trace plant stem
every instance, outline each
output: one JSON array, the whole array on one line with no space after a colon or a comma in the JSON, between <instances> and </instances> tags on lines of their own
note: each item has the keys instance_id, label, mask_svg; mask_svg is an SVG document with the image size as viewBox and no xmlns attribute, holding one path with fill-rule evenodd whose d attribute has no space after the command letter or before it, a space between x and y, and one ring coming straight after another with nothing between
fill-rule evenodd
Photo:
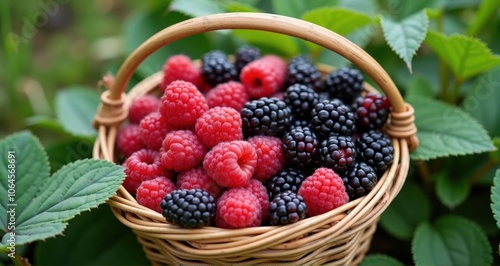
<instances>
[{"instance_id":1,"label":"plant stem","mask_svg":"<svg viewBox=\"0 0 500 266\"><path fill-rule=\"evenodd\" d=\"M12 260L15 266L31 266L31 265L28 259L22 257L17 254L16 253L13 259L12 257Z\"/></svg>"},{"instance_id":2,"label":"plant stem","mask_svg":"<svg viewBox=\"0 0 500 266\"><path fill-rule=\"evenodd\" d=\"M460 78L456 77L455 79L455 83L453 93L451 100L451 104L452 103L456 104L460 96L460 90L462 83L463 85L463 80Z\"/></svg>"},{"instance_id":3,"label":"plant stem","mask_svg":"<svg viewBox=\"0 0 500 266\"><path fill-rule=\"evenodd\" d=\"M430 182L429 180L430 176L430 171L428 165L425 161L418 161L417 163L419 174L420 177L424 186L424 187L428 187L428 186Z\"/></svg>"},{"instance_id":4,"label":"plant stem","mask_svg":"<svg viewBox=\"0 0 500 266\"><path fill-rule=\"evenodd\" d=\"M493 168L498 166L500 162L490 159L477 170L469 181L469 183L471 186L478 182L484 176Z\"/></svg>"}]
</instances>

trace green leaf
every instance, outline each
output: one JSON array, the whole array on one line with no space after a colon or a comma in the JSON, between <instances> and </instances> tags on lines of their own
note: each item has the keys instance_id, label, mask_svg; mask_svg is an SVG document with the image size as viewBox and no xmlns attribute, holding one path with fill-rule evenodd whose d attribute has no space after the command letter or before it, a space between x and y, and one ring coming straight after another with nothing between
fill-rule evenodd
<instances>
[{"instance_id":1,"label":"green leaf","mask_svg":"<svg viewBox=\"0 0 500 266\"><path fill-rule=\"evenodd\" d=\"M377 266L381 265L388 266L401 266L405 265L396 259L385 255L379 254L376 254L372 255L367 255L359 265L362 266Z\"/></svg>"},{"instance_id":2,"label":"green leaf","mask_svg":"<svg viewBox=\"0 0 500 266\"><path fill-rule=\"evenodd\" d=\"M500 65L500 56L493 54L489 49L486 44L479 39L458 34L447 36L439 32L432 30L427 33L426 44L431 47L438 57L448 65L456 77L460 80L466 80L492 68Z\"/></svg>"},{"instance_id":3,"label":"green leaf","mask_svg":"<svg viewBox=\"0 0 500 266\"><path fill-rule=\"evenodd\" d=\"M149 264L141 247L137 241L134 233L116 219L107 206L103 206L89 212L86 212L70 221L68 226L64 233L64 237L53 238L42 242L37 243L34 253L34 262L38 265L145 265Z\"/></svg>"},{"instance_id":4,"label":"green leaf","mask_svg":"<svg viewBox=\"0 0 500 266\"><path fill-rule=\"evenodd\" d=\"M46 151L49 158L52 173L55 172L65 165L80 159L92 158L93 144L91 140L79 138L73 138L65 140L60 140L46 145Z\"/></svg>"},{"instance_id":5,"label":"green leaf","mask_svg":"<svg viewBox=\"0 0 500 266\"><path fill-rule=\"evenodd\" d=\"M0 152L1 156L0 163L0 193L3 197L0 197L0 223L1 227L4 231L8 231L8 222L7 211L12 207L16 209L16 215L19 215L18 211L25 208L33 200L33 196L38 190L49 176L49 162L46 154L39 140L31 133L27 131L23 131L11 135L0 141ZM12 202L7 200L12 198ZM14 182L15 188L11 183ZM15 168L15 171L10 170Z\"/></svg>"},{"instance_id":6,"label":"green leaf","mask_svg":"<svg viewBox=\"0 0 500 266\"><path fill-rule=\"evenodd\" d=\"M298 18L302 15L307 11L313 9L326 6L333 6L337 4L338 0L311 0L307 1L299 0L272 0L272 6L275 13L278 14Z\"/></svg>"},{"instance_id":7,"label":"green leaf","mask_svg":"<svg viewBox=\"0 0 500 266\"><path fill-rule=\"evenodd\" d=\"M381 216L380 224L384 230L393 236L403 240L411 240L415 230L419 224L429 219L431 214L431 207L429 198L420 186L412 182L408 182L403 187L401 191Z\"/></svg>"},{"instance_id":8,"label":"green leaf","mask_svg":"<svg viewBox=\"0 0 500 266\"><path fill-rule=\"evenodd\" d=\"M469 114L458 108L433 99L418 97L413 97L406 100L415 108L415 121L418 131L417 133L420 143L419 147L411 155L412 159L421 160L427 160L442 157L481 153L490 151L494 149L490 138L482 126L473 118Z\"/></svg>"},{"instance_id":9,"label":"green leaf","mask_svg":"<svg viewBox=\"0 0 500 266\"><path fill-rule=\"evenodd\" d=\"M496 149L496 150L493 151L489 153L489 155L490 159L496 161L496 162L500 162L500 137L494 137L493 139L493 143Z\"/></svg>"},{"instance_id":10,"label":"green leaf","mask_svg":"<svg viewBox=\"0 0 500 266\"><path fill-rule=\"evenodd\" d=\"M195 17L210 15L210 14L223 13L224 9L221 1L205 0L192 0L188 1L180 0L174 0L169 7L170 10L177 11L184 14L188 16Z\"/></svg>"},{"instance_id":11,"label":"green leaf","mask_svg":"<svg viewBox=\"0 0 500 266\"><path fill-rule=\"evenodd\" d=\"M433 98L435 95L435 90L432 85L431 82L422 75L417 74L413 76L413 77L410 81L408 87L406 91L405 97L409 98L416 97L420 97Z\"/></svg>"},{"instance_id":12,"label":"green leaf","mask_svg":"<svg viewBox=\"0 0 500 266\"><path fill-rule=\"evenodd\" d=\"M417 265L477 265L491 265L493 261L492 254L492 249L484 233L477 224L469 220L459 216L446 216L440 218L432 225L428 223L424 223L419 226L416 231L412 243L412 250L414 261Z\"/></svg>"},{"instance_id":13,"label":"green leaf","mask_svg":"<svg viewBox=\"0 0 500 266\"><path fill-rule=\"evenodd\" d=\"M274 53L281 55L285 57L292 57L300 53L300 49L298 43L291 37L286 35L270 32L250 30L234 30L233 32L235 36L242 39L245 43L270 50L273 54Z\"/></svg>"},{"instance_id":14,"label":"green leaf","mask_svg":"<svg viewBox=\"0 0 500 266\"><path fill-rule=\"evenodd\" d=\"M499 104L500 94L500 67L496 67L480 75L475 84L469 91L463 103L464 109L473 117L478 120L489 133L492 136L500 136L500 108Z\"/></svg>"},{"instance_id":15,"label":"green leaf","mask_svg":"<svg viewBox=\"0 0 500 266\"><path fill-rule=\"evenodd\" d=\"M361 12L367 14L371 16L375 16L380 8L377 0L340 0L338 6L350 9Z\"/></svg>"},{"instance_id":16,"label":"green leaf","mask_svg":"<svg viewBox=\"0 0 500 266\"><path fill-rule=\"evenodd\" d=\"M451 209L453 209L464 201L465 201L470 191L470 186L467 180L456 176L452 177L449 173L439 173L436 178L436 192L439 199L444 205Z\"/></svg>"},{"instance_id":17,"label":"green leaf","mask_svg":"<svg viewBox=\"0 0 500 266\"><path fill-rule=\"evenodd\" d=\"M477 35L479 31L487 25L490 21L490 20L495 14L500 6L500 1L496 0L483 0L480 5L478 10L475 16L473 16L473 20L467 30L467 34L473 36Z\"/></svg>"},{"instance_id":18,"label":"green leaf","mask_svg":"<svg viewBox=\"0 0 500 266\"><path fill-rule=\"evenodd\" d=\"M149 13L139 10L129 16L124 26L124 46L126 54L130 54L145 41L150 37L167 27L176 23L189 19L190 17L178 12L174 11L166 13ZM160 49L151 55L138 66L137 73L143 77L147 77L161 70L165 62L171 55L180 54L184 54L193 59L201 58L203 54L212 49L212 46L206 34L199 34L192 36L183 38L168 45ZM183 3L188 1L179 1Z\"/></svg>"},{"instance_id":19,"label":"green leaf","mask_svg":"<svg viewBox=\"0 0 500 266\"><path fill-rule=\"evenodd\" d=\"M260 12L262 11L253 6L241 3L235 2L231 2L226 5L225 10L228 12Z\"/></svg>"},{"instance_id":20,"label":"green leaf","mask_svg":"<svg viewBox=\"0 0 500 266\"><path fill-rule=\"evenodd\" d=\"M95 91L85 87L74 86L76 87L73 87L66 88L58 92L56 96L56 117L65 130L71 134L77 136L96 136L96 131L92 125L92 121L96 113L100 100L100 95Z\"/></svg>"},{"instance_id":21,"label":"green leaf","mask_svg":"<svg viewBox=\"0 0 500 266\"><path fill-rule=\"evenodd\" d=\"M22 244L42 239L60 234L64 228L68 220L84 211L94 208L103 203L114 194L121 184L124 178L124 173L121 166L115 164L107 161L100 160L84 159L64 166L49 179L32 176L26 181L37 182L37 179L44 181L34 190L23 191L23 196L29 197L30 201L26 206L16 208L16 244ZM7 245L8 235L5 235L2 241L2 245ZM28 179L24 176L24 180Z\"/></svg>"},{"instance_id":22,"label":"green leaf","mask_svg":"<svg viewBox=\"0 0 500 266\"><path fill-rule=\"evenodd\" d=\"M411 61L417 50L421 45L426 36L429 24L429 20L425 11L421 11L399 22L393 21L392 19L382 16L380 21L384 36L391 49L405 62L410 72L412 72L412 66Z\"/></svg>"},{"instance_id":23,"label":"green leaf","mask_svg":"<svg viewBox=\"0 0 500 266\"><path fill-rule=\"evenodd\" d=\"M496 171L495 176L493 181L493 185L491 189L491 207L493 214L494 217L496 221L497 227L500 228L500 168Z\"/></svg>"},{"instance_id":24,"label":"green leaf","mask_svg":"<svg viewBox=\"0 0 500 266\"><path fill-rule=\"evenodd\" d=\"M35 116L29 117L24 120L26 125L26 126L33 127L37 127L46 129L56 133L64 134L68 134L67 133L64 128L59 122L59 121L51 117L41 115L37 115Z\"/></svg>"}]
</instances>

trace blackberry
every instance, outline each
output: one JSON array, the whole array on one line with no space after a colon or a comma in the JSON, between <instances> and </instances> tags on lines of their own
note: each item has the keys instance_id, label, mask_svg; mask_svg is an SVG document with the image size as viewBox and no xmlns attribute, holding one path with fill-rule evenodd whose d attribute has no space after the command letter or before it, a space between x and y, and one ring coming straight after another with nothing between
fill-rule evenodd
<instances>
[{"instance_id":1,"label":"blackberry","mask_svg":"<svg viewBox=\"0 0 500 266\"><path fill-rule=\"evenodd\" d=\"M374 169L370 166L363 162L353 164L353 168L349 169L343 177L345 188L350 200L353 200L363 196L369 193L378 182L378 178L376 173Z\"/></svg>"},{"instance_id":2,"label":"blackberry","mask_svg":"<svg viewBox=\"0 0 500 266\"><path fill-rule=\"evenodd\" d=\"M321 142L319 148L319 152L323 165L334 170L335 172L340 173L344 172L354 165L357 153L355 144L352 140L350 136L344 136L333 134L326 139Z\"/></svg>"},{"instance_id":3,"label":"blackberry","mask_svg":"<svg viewBox=\"0 0 500 266\"><path fill-rule=\"evenodd\" d=\"M292 119L291 126L291 128L298 127L309 127L310 123L310 121L308 120L296 119Z\"/></svg>"},{"instance_id":4,"label":"blackberry","mask_svg":"<svg viewBox=\"0 0 500 266\"><path fill-rule=\"evenodd\" d=\"M394 150L391 139L387 136L380 132L374 130L370 130L370 131L362 133L360 137L357 139L356 144L358 154L362 161L366 162L367 164L371 166L378 171L378 174L382 174L393 162L393 158Z\"/></svg>"},{"instance_id":5,"label":"blackberry","mask_svg":"<svg viewBox=\"0 0 500 266\"><path fill-rule=\"evenodd\" d=\"M238 76L238 72L234 64L230 62L227 56L224 52L218 50L214 50L207 53L202 57L202 61L201 72L204 79L209 85L213 87L220 83L224 83L230 81L237 81L239 77Z\"/></svg>"},{"instance_id":6,"label":"blackberry","mask_svg":"<svg viewBox=\"0 0 500 266\"><path fill-rule=\"evenodd\" d=\"M319 95L311 88L305 85L296 83L288 87L288 89L284 93L284 100L287 105L291 108L292 114L295 118L304 119L309 119L312 108L319 102Z\"/></svg>"},{"instance_id":7,"label":"blackberry","mask_svg":"<svg viewBox=\"0 0 500 266\"><path fill-rule=\"evenodd\" d=\"M324 87L322 88L329 93L331 97L339 98L347 104L350 104L355 97L359 96L363 89L363 83L364 79L362 75L358 70L352 68L344 67L343 67L331 72L325 76L323 83Z\"/></svg>"},{"instance_id":8,"label":"blackberry","mask_svg":"<svg viewBox=\"0 0 500 266\"><path fill-rule=\"evenodd\" d=\"M294 223L300 220L305 218L306 214L307 206L302 196L290 191L288 191L277 195L270 203L269 208L268 215L269 223L272 225L284 225Z\"/></svg>"},{"instance_id":9,"label":"blackberry","mask_svg":"<svg viewBox=\"0 0 500 266\"><path fill-rule=\"evenodd\" d=\"M355 99L351 107L356 116L357 120L357 125L358 129L364 131L372 129L381 129L385 124L388 118L390 109L390 104L387 98L381 95L374 93L368 93L364 96L360 96Z\"/></svg>"},{"instance_id":10,"label":"blackberry","mask_svg":"<svg viewBox=\"0 0 500 266\"><path fill-rule=\"evenodd\" d=\"M287 72L286 81L287 87L296 83L307 85L317 91L321 90L321 74L311 59L307 57L302 55L298 55L290 60L287 67Z\"/></svg>"},{"instance_id":11,"label":"blackberry","mask_svg":"<svg viewBox=\"0 0 500 266\"><path fill-rule=\"evenodd\" d=\"M289 191L297 193L303 181L306 177L301 171L289 168L291 169L286 169L281 171L281 172L274 176L266 182L266 187L268 192L269 200L273 200L275 196L284 192Z\"/></svg>"},{"instance_id":12,"label":"blackberry","mask_svg":"<svg viewBox=\"0 0 500 266\"><path fill-rule=\"evenodd\" d=\"M259 49L255 47L247 45L244 45L237 49L237 51L235 57L235 63L234 63L238 72L239 74L241 70L241 69L249 63L261 57L261 54Z\"/></svg>"},{"instance_id":13,"label":"blackberry","mask_svg":"<svg viewBox=\"0 0 500 266\"><path fill-rule=\"evenodd\" d=\"M215 199L207 191L200 189L182 189L178 190L175 190L165 196L161 203L162 214L166 219L167 221L179 226L189 228L199 228L213 223L215 215L216 207Z\"/></svg>"},{"instance_id":14,"label":"blackberry","mask_svg":"<svg viewBox=\"0 0 500 266\"><path fill-rule=\"evenodd\" d=\"M241 112L242 124L243 132L246 137L257 135L277 136L281 137L284 132L289 128L292 118L291 111L284 101L274 97L272 98L263 97L246 103Z\"/></svg>"},{"instance_id":15,"label":"blackberry","mask_svg":"<svg viewBox=\"0 0 500 266\"><path fill-rule=\"evenodd\" d=\"M282 147L284 155L286 159L289 164L300 169L310 168L317 160L319 142L316 136L309 127L303 127L297 126L286 132L282 139Z\"/></svg>"},{"instance_id":16,"label":"blackberry","mask_svg":"<svg viewBox=\"0 0 500 266\"><path fill-rule=\"evenodd\" d=\"M317 104L311 111L311 128L321 137L326 137L333 133L348 136L352 135L356 130L354 114L347 105L345 105L339 100L334 99L329 101L323 101Z\"/></svg>"}]
</instances>

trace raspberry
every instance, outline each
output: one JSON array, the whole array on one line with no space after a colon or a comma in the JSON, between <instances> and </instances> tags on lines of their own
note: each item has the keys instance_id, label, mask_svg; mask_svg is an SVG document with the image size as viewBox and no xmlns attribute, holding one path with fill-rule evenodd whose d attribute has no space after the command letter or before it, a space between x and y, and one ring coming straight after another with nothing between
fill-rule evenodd
<instances>
[{"instance_id":1,"label":"raspberry","mask_svg":"<svg viewBox=\"0 0 500 266\"><path fill-rule=\"evenodd\" d=\"M204 79L209 85L213 87L218 84L227 82L233 80L238 80L238 72L234 64L230 62L227 56L224 52L218 50L214 50L207 53L202 57L202 63L201 72Z\"/></svg>"},{"instance_id":2,"label":"raspberry","mask_svg":"<svg viewBox=\"0 0 500 266\"><path fill-rule=\"evenodd\" d=\"M282 139L282 146L283 152L288 163L293 166L300 169L310 168L317 160L319 144L319 141L315 133L311 131L309 127L303 127L297 126L292 128L289 132L285 133Z\"/></svg>"},{"instance_id":3,"label":"raspberry","mask_svg":"<svg viewBox=\"0 0 500 266\"><path fill-rule=\"evenodd\" d=\"M235 65L239 74L243 67L245 66L249 63L261 57L261 54L259 49L255 47L247 45L244 45L237 49L237 51L235 57Z\"/></svg>"},{"instance_id":4,"label":"raspberry","mask_svg":"<svg viewBox=\"0 0 500 266\"><path fill-rule=\"evenodd\" d=\"M291 120L291 111L284 101L274 98L264 98L266 97L247 102L241 112L243 131L245 136L263 135L272 136L277 136L279 137L289 128Z\"/></svg>"},{"instance_id":5,"label":"raspberry","mask_svg":"<svg viewBox=\"0 0 500 266\"><path fill-rule=\"evenodd\" d=\"M348 170L343 179L346 191L351 201L367 194L373 189L376 184L378 180L377 175L374 169L370 166L363 162L355 164L353 168Z\"/></svg>"},{"instance_id":6,"label":"raspberry","mask_svg":"<svg viewBox=\"0 0 500 266\"><path fill-rule=\"evenodd\" d=\"M160 206L161 201L164 199L165 195L171 192L176 189L175 185L170 179L160 176L153 179L144 181L141 183L137 189L136 200L137 198L138 203L159 213L163 212Z\"/></svg>"},{"instance_id":7,"label":"raspberry","mask_svg":"<svg viewBox=\"0 0 500 266\"><path fill-rule=\"evenodd\" d=\"M125 157L129 157L132 153L142 149L147 148L141 138L139 125L135 124L128 124L120 129L117 136L116 144L118 151L122 153Z\"/></svg>"},{"instance_id":8,"label":"raspberry","mask_svg":"<svg viewBox=\"0 0 500 266\"><path fill-rule=\"evenodd\" d=\"M338 69L327 74L324 80L324 90L329 92L330 96L334 98L339 98L347 104L351 103L353 99L360 95L363 90L363 77L359 70L354 69L346 67L343 67Z\"/></svg>"},{"instance_id":9,"label":"raspberry","mask_svg":"<svg viewBox=\"0 0 500 266\"><path fill-rule=\"evenodd\" d=\"M298 192L299 189L303 181L306 177L300 171L293 169L287 169L282 171L267 181L266 186L268 193L269 199L272 200L277 195L287 191Z\"/></svg>"},{"instance_id":10,"label":"raspberry","mask_svg":"<svg viewBox=\"0 0 500 266\"><path fill-rule=\"evenodd\" d=\"M266 187L264 186L262 182L256 179L250 179L247 183L243 188L248 190L257 198L260 205L261 205L262 215L262 220L264 220L267 218L265 214L267 214L269 206L269 200Z\"/></svg>"},{"instance_id":11,"label":"raspberry","mask_svg":"<svg viewBox=\"0 0 500 266\"><path fill-rule=\"evenodd\" d=\"M326 137L333 133L348 136L352 135L356 130L354 114L350 111L349 107L343 104L337 100L333 100L329 101L324 101L317 104L313 109L311 113L311 126L314 131L321 137Z\"/></svg>"},{"instance_id":12,"label":"raspberry","mask_svg":"<svg viewBox=\"0 0 500 266\"><path fill-rule=\"evenodd\" d=\"M311 88L305 85L299 84L293 84L285 91L284 95L284 99L285 103L289 106L292 112L293 117L299 119L310 120L310 116L311 112L314 107L319 101L319 95Z\"/></svg>"},{"instance_id":13,"label":"raspberry","mask_svg":"<svg viewBox=\"0 0 500 266\"><path fill-rule=\"evenodd\" d=\"M380 175L393 163L393 158L394 150L391 139L387 136L380 132L370 130L370 131L363 133L356 142L357 151L361 159L365 162L370 166L377 170Z\"/></svg>"},{"instance_id":14,"label":"raspberry","mask_svg":"<svg viewBox=\"0 0 500 266\"><path fill-rule=\"evenodd\" d=\"M195 65L188 56L179 54L179 55L170 56L163 67L163 72L164 76L162 81L161 88L164 89L173 81L180 80L192 83L199 88L202 86L202 78L200 68Z\"/></svg>"},{"instance_id":15,"label":"raspberry","mask_svg":"<svg viewBox=\"0 0 500 266\"><path fill-rule=\"evenodd\" d=\"M126 176L123 185L128 192L134 195L141 182L155 178L164 174L164 168L160 161L160 159L157 151L146 149L142 149L130 155L126 160L123 165Z\"/></svg>"},{"instance_id":16,"label":"raspberry","mask_svg":"<svg viewBox=\"0 0 500 266\"><path fill-rule=\"evenodd\" d=\"M286 69L286 64L284 60L274 55L267 55L249 63L241 70L240 79L242 83L245 87L249 96L254 99L264 97L270 97L275 92L279 90L284 84Z\"/></svg>"},{"instance_id":17,"label":"raspberry","mask_svg":"<svg viewBox=\"0 0 500 266\"><path fill-rule=\"evenodd\" d=\"M281 170L285 162L285 159L281 147L282 143L280 139L275 137L265 136L255 136L246 140L255 148L257 155L257 164L254 173L253 178L263 182L270 178Z\"/></svg>"},{"instance_id":18,"label":"raspberry","mask_svg":"<svg viewBox=\"0 0 500 266\"><path fill-rule=\"evenodd\" d=\"M253 195L251 191L243 188L232 188L223 193L217 203L216 223L218 227L229 228L242 228L259 226L261 224L262 212L261 206L257 197Z\"/></svg>"},{"instance_id":19,"label":"raspberry","mask_svg":"<svg viewBox=\"0 0 500 266\"><path fill-rule=\"evenodd\" d=\"M363 130L377 129L381 129L385 124L388 118L390 109L390 104L387 98L381 95L374 93L368 93L364 96L360 96L355 99L352 105L352 109L356 116L358 129Z\"/></svg>"},{"instance_id":20,"label":"raspberry","mask_svg":"<svg viewBox=\"0 0 500 266\"><path fill-rule=\"evenodd\" d=\"M140 135L142 140L148 148L155 150L159 150L161 146L163 140L166 134L171 131L171 126L167 122L165 118L157 112L153 112L142 119L139 125L140 127Z\"/></svg>"},{"instance_id":21,"label":"raspberry","mask_svg":"<svg viewBox=\"0 0 500 266\"><path fill-rule=\"evenodd\" d=\"M181 81L178 80L171 83L165 89L164 94L161 98L161 105L159 110L161 114L171 126L181 129L190 129L194 127L196 121L204 112L208 110L208 105L205 98L196 87L196 86L189 82Z\"/></svg>"},{"instance_id":22,"label":"raspberry","mask_svg":"<svg viewBox=\"0 0 500 266\"><path fill-rule=\"evenodd\" d=\"M178 172L187 170L200 165L202 162L207 150L199 138L190 130L178 130L168 133L165 137L159 155L163 166L168 169L172 169Z\"/></svg>"},{"instance_id":23,"label":"raspberry","mask_svg":"<svg viewBox=\"0 0 500 266\"><path fill-rule=\"evenodd\" d=\"M228 107L215 107L202 114L201 117L196 121L195 128L196 134L205 145L209 148L216 146L220 142L236 140L243 140L242 121L239 112L232 108Z\"/></svg>"},{"instance_id":24,"label":"raspberry","mask_svg":"<svg viewBox=\"0 0 500 266\"><path fill-rule=\"evenodd\" d=\"M257 161L257 153L250 143L246 141L239 140L220 143L207 153L203 162L203 165L207 173L219 186L226 187L240 187L246 184L253 174Z\"/></svg>"},{"instance_id":25,"label":"raspberry","mask_svg":"<svg viewBox=\"0 0 500 266\"><path fill-rule=\"evenodd\" d=\"M303 55L299 55L291 59L287 67L287 72L286 83L288 87L294 84L301 84L306 85L317 91L321 89L322 84L321 79L321 73L316 67L311 59Z\"/></svg>"},{"instance_id":26,"label":"raspberry","mask_svg":"<svg viewBox=\"0 0 500 266\"><path fill-rule=\"evenodd\" d=\"M322 214L341 206L345 204L350 200L346 192L343 180L339 175L332 170L327 168L317 168L314 173L303 181L298 193L304 200L307 206L307 215L312 216Z\"/></svg>"},{"instance_id":27,"label":"raspberry","mask_svg":"<svg viewBox=\"0 0 500 266\"><path fill-rule=\"evenodd\" d=\"M305 218L307 209L307 206L302 196L290 191L289 191L279 194L274 198L270 204L268 213L269 221L271 225L284 225L296 222Z\"/></svg>"},{"instance_id":28,"label":"raspberry","mask_svg":"<svg viewBox=\"0 0 500 266\"><path fill-rule=\"evenodd\" d=\"M206 98L209 108L212 108L217 106L226 107L231 107L240 112L245 104L249 99L249 97L244 87L241 83L234 81L230 81L228 82L219 84L208 92L206 95Z\"/></svg>"},{"instance_id":29,"label":"raspberry","mask_svg":"<svg viewBox=\"0 0 500 266\"><path fill-rule=\"evenodd\" d=\"M197 188L202 189L210 193L213 197L217 199L220 194L222 190L213 179L209 177L204 168L200 166L200 167L193 168L189 170L181 172L177 175L177 180L176 184L179 189L192 189Z\"/></svg>"},{"instance_id":30,"label":"raspberry","mask_svg":"<svg viewBox=\"0 0 500 266\"><path fill-rule=\"evenodd\" d=\"M157 112L159 108L160 104L160 100L156 97L151 95L145 95L136 98L131 102L128 113L129 113L129 119L130 123L138 124L144 117L153 112Z\"/></svg>"},{"instance_id":31,"label":"raspberry","mask_svg":"<svg viewBox=\"0 0 500 266\"><path fill-rule=\"evenodd\" d=\"M327 167L333 169L337 173L344 173L346 170L354 165L357 153L355 144L352 140L350 136L343 136L332 134L328 138L324 140L320 143L319 152L323 164Z\"/></svg>"},{"instance_id":32,"label":"raspberry","mask_svg":"<svg viewBox=\"0 0 500 266\"><path fill-rule=\"evenodd\" d=\"M175 190L165 196L161 203L161 207L163 210L162 214L166 219L167 221L179 226L189 228L198 228L213 224L216 211L216 206L215 199L206 191L199 189L192 189L188 190L182 189Z\"/></svg>"}]
</instances>

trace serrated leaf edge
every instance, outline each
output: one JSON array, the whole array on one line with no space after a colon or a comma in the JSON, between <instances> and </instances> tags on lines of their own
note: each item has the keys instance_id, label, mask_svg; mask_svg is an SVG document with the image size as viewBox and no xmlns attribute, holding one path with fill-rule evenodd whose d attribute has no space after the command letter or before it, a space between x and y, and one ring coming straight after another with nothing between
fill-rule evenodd
<instances>
[{"instance_id":1,"label":"serrated leaf edge","mask_svg":"<svg viewBox=\"0 0 500 266\"><path fill-rule=\"evenodd\" d=\"M498 168L493 179L493 184L491 188L491 192L490 199L491 197L491 202L490 206L492 210L493 216L496 222L497 227L500 228L500 168Z\"/></svg>"}]
</instances>

